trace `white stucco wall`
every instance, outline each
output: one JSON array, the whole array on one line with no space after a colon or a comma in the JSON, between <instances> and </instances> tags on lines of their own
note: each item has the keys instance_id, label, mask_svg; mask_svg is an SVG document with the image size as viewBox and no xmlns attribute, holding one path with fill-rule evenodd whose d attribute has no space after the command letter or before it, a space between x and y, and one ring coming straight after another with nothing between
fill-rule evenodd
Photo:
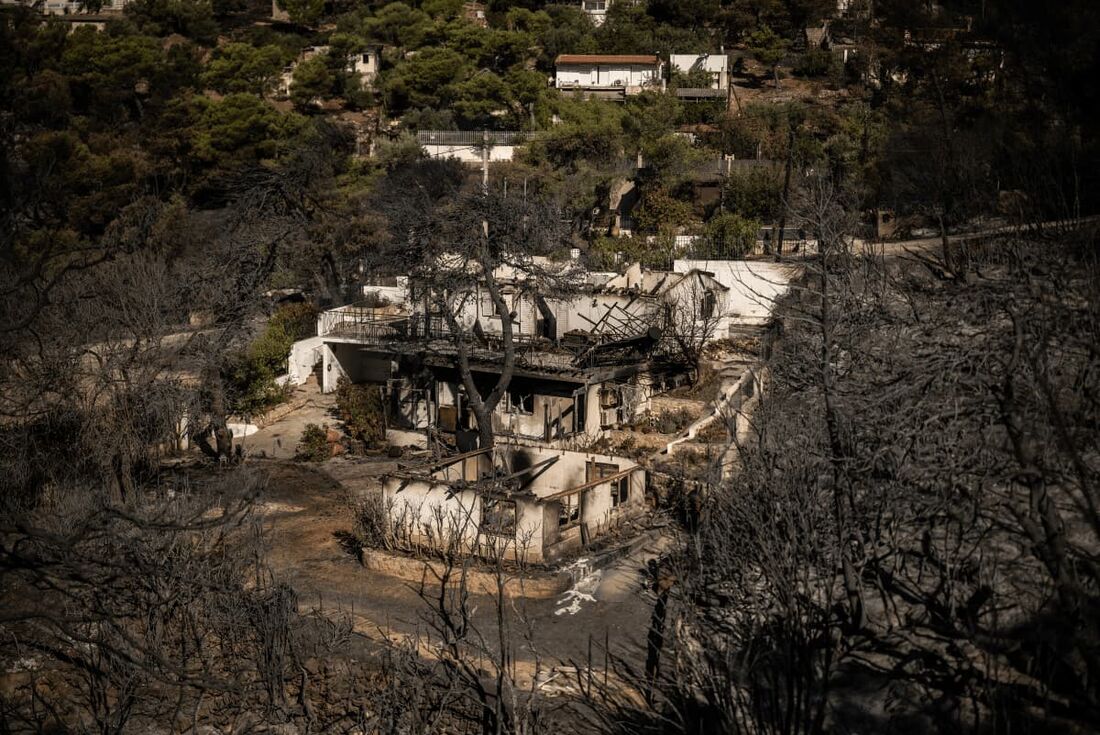
<instances>
[{"instance_id":1,"label":"white stucco wall","mask_svg":"<svg viewBox=\"0 0 1100 735\"><path fill-rule=\"evenodd\" d=\"M487 289L478 288L475 294L465 301L457 316L457 320L468 328L472 328L475 321L480 321L482 329L488 334L501 334L501 320L491 302ZM535 335L537 321L541 316L532 295L515 293L504 286L504 298L516 315L513 324L514 333L520 335Z\"/></svg>"},{"instance_id":2,"label":"white stucco wall","mask_svg":"<svg viewBox=\"0 0 1100 735\"><path fill-rule=\"evenodd\" d=\"M591 330L593 326L611 307L618 306L639 317L647 320L655 307L654 300L627 295L596 293L598 294L582 294L563 301L548 301L548 305L554 311L557 318L557 330L559 338L571 330Z\"/></svg>"},{"instance_id":3,"label":"white stucco wall","mask_svg":"<svg viewBox=\"0 0 1100 735\"><path fill-rule=\"evenodd\" d=\"M709 72L712 76L711 88L718 89L726 89L728 85L728 77L727 72L730 58L724 54L671 54L670 59L670 66L675 71L686 74L695 69L699 69Z\"/></svg>"},{"instance_id":4,"label":"white stucco wall","mask_svg":"<svg viewBox=\"0 0 1100 735\"><path fill-rule=\"evenodd\" d=\"M287 381L290 385L298 385L303 384L312 372L315 365L319 362L323 362L324 339L320 337L312 337L293 343L288 360Z\"/></svg>"},{"instance_id":5,"label":"white stucco wall","mask_svg":"<svg viewBox=\"0 0 1100 735\"><path fill-rule=\"evenodd\" d=\"M774 308L775 301L788 291L791 282L801 274L801 267L794 265L757 261L695 260L675 260L673 266L675 272L683 272L698 269L712 273L717 281L730 289L725 306L726 315L731 323L751 324L766 322Z\"/></svg>"},{"instance_id":6,"label":"white stucco wall","mask_svg":"<svg viewBox=\"0 0 1100 735\"><path fill-rule=\"evenodd\" d=\"M481 147L461 144L426 143L421 146L429 157L443 159L454 158L465 164L479 164L483 161ZM512 161L516 146L510 145L494 145L489 148L489 162L497 162Z\"/></svg>"},{"instance_id":7,"label":"white stucco wall","mask_svg":"<svg viewBox=\"0 0 1100 735\"><path fill-rule=\"evenodd\" d=\"M377 75L380 69L380 52L376 50L372 49L367 51L351 55L348 59L348 67L349 71L359 74L363 83L369 84L373 82Z\"/></svg>"},{"instance_id":8,"label":"white stucco wall","mask_svg":"<svg viewBox=\"0 0 1100 735\"><path fill-rule=\"evenodd\" d=\"M397 285L393 286L367 285L362 286L362 293L364 297L373 296L383 299L390 304L401 306L408 308L408 276L402 276L397 278Z\"/></svg>"},{"instance_id":9,"label":"white stucco wall","mask_svg":"<svg viewBox=\"0 0 1100 735\"><path fill-rule=\"evenodd\" d=\"M323 393L328 393L336 390L340 378L345 377L353 383L374 382L384 382L394 375L393 362L387 357L365 351L353 341L345 342L330 339L326 339L322 350L323 360L321 387Z\"/></svg>"},{"instance_id":10,"label":"white stucco wall","mask_svg":"<svg viewBox=\"0 0 1100 735\"><path fill-rule=\"evenodd\" d=\"M580 6L588 16L593 25L597 27L602 26L606 19L607 11L614 0L581 0Z\"/></svg>"},{"instance_id":11,"label":"white stucco wall","mask_svg":"<svg viewBox=\"0 0 1100 735\"><path fill-rule=\"evenodd\" d=\"M559 531L557 527L557 504L543 498L586 483L586 468L589 462L616 465L623 469L635 466L633 461L625 458L537 447L525 447L517 450L529 467L556 456L556 461L543 470L527 489L534 493L535 499L516 498L516 537L509 545L509 554L535 562L548 560L580 545L580 525L585 525L590 539L601 535L621 519L644 508L645 471L638 467L629 477L630 489L627 504L614 508L610 484L595 485L584 492L579 525ZM390 513L391 522L399 524L419 543L438 547L459 533L465 551L473 553L489 537L479 532L482 499L474 490L462 490L453 494L445 479L462 477L466 470L458 463L438 473L434 480L386 478L383 484L383 497Z\"/></svg>"},{"instance_id":12,"label":"white stucco wall","mask_svg":"<svg viewBox=\"0 0 1100 735\"><path fill-rule=\"evenodd\" d=\"M498 404L493 416L493 425L494 433L508 433L526 438L543 440L548 420L553 420L575 404L572 397L533 394L533 410L529 413L521 412L516 406L508 407L508 400L503 400Z\"/></svg>"}]
</instances>

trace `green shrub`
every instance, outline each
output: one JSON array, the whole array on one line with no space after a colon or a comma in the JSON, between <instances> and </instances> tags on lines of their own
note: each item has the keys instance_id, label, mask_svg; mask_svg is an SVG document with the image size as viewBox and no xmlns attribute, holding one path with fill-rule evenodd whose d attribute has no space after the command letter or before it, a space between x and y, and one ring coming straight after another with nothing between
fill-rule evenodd
<instances>
[{"instance_id":1,"label":"green shrub","mask_svg":"<svg viewBox=\"0 0 1100 735\"><path fill-rule=\"evenodd\" d=\"M801 56L794 71L797 75L805 77L822 77L829 73L833 64L833 56L830 52L823 49L814 48L808 51Z\"/></svg>"},{"instance_id":2,"label":"green shrub","mask_svg":"<svg viewBox=\"0 0 1100 735\"><path fill-rule=\"evenodd\" d=\"M317 318L320 311L315 304L308 302L287 303L278 308L271 318L270 322L277 324L293 336L293 342L316 335Z\"/></svg>"},{"instance_id":3,"label":"green shrub","mask_svg":"<svg viewBox=\"0 0 1100 735\"><path fill-rule=\"evenodd\" d=\"M601 237L594 241L588 251L587 256L589 267L595 270L614 271L630 263L639 262L645 267L661 269L670 268L673 254L672 247L673 240L669 237L659 235L650 242L644 237Z\"/></svg>"},{"instance_id":4,"label":"green shrub","mask_svg":"<svg viewBox=\"0 0 1100 735\"><path fill-rule=\"evenodd\" d=\"M298 303L281 306L271 317L263 332L255 338L246 350L230 357L224 376L226 381L228 402L232 413L244 416L257 415L287 399L288 390L276 384L275 377L286 372L286 362L294 342L314 334L317 310L312 304Z\"/></svg>"},{"instance_id":5,"label":"green shrub","mask_svg":"<svg viewBox=\"0 0 1100 735\"><path fill-rule=\"evenodd\" d=\"M693 246L693 257L706 259L735 258L741 257L752 251L760 226L759 222L745 218L738 214L723 211L714 217L705 225L703 234Z\"/></svg>"},{"instance_id":6,"label":"green shrub","mask_svg":"<svg viewBox=\"0 0 1100 735\"><path fill-rule=\"evenodd\" d=\"M231 414L248 417L258 415L287 399L287 390L275 382L276 374L267 363L254 358L249 352L239 352L229 358L228 365L225 372L226 394Z\"/></svg>"},{"instance_id":7,"label":"green shrub","mask_svg":"<svg viewBox=\"0 0 1100 735\"><path fill-rule=\"evenodd\" d=\"M331 452L327 439L327 428L313 424L308 424L305 428L296 450L295 459L299 461L322 462L329 458Z\"/></svg>"},{"instance_id":8,"label":"green shrub","mask_svg":"<svg viewBox=\"0 0 1100 735\"><path fill-rule=\"evenodd\" d=\"M377 385L355 385L345 378L341 378L338 384L336 396L336 406L338 414L345 425L347 435L367 448L376 448L385 443L385 420L380 391Z\"/></svg>"},{"instance_id":9,"label":"green shrub","mask_svg":"<svg viewBox=\"0 0 1100 735\"><path fill-rule=\"evenodd\" d=\"M776 171L765 169L754 169L747 173L730 176L725 186L723 195L726 207L729 211L737 213L743 217L772 223L778 216L782 208L783 181Z\"/></svg>"}]
</instances>

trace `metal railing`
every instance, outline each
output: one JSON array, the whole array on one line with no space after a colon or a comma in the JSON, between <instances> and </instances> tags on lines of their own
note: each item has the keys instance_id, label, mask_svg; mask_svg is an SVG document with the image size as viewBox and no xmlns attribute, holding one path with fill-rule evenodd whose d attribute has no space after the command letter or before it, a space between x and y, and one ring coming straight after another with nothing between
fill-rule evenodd
<instances>
[{"instance_id":1,"label":"metal railing","mask_svg":"<svg viewBox=\"0 0 1100 735\"><path fill-rule=\"evenodd\" d=\"M411 319L409 315L381 315L367 307L346 306L326 312L322 317L321 336L348 337L368 341L391 340L409 336Z\"/></svg>"},{"instance_id":2,"label":"metal railing","mask_svg":"<svg viewBox=\"0 0 1100 735\"><path fill-rule=\"evenodd\" d=\"M380 314L374 308L349 305L323 313L318 333L325 337L343 337L372 343L395 342L414 342L452 339L452 330L443 316L433 315L425 319L423 313L405 314ZM470 329L466 340L472 343L482 342L489 350L503 351L503 338L499 333L483 332L479 335ZM513 344L517 350L526 350L543 342L538 335L517 332L513 336Z\"/></svg>"}]
</instances>

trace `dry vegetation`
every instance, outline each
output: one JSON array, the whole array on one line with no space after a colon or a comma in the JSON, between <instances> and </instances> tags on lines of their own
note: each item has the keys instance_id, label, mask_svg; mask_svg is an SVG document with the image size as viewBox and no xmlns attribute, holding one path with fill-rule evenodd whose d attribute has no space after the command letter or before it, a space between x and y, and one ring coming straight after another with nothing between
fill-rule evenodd
<instances>
[{"instance_id":1,"label":"dry vegetation","mask_svg":"<svg viewBox=\"0 0 1100 735\"><path fill-rule=\"evenodd\" d=\"M671 728L653 719L652 708L625 707L623 732L679 730L701 720L719 722L715 732L905 731L1086 732L1096 727L1100 521L1097 514L1099 357L1095 234L1079 232L1010 238L962 250L966 272L948 275L925 255L896 262L853 256L839 243L782 309L783 337L775 347L768 393L754 418L756 439L739 450L740 471L730 487L712 491L699 534L691 538L675 567L678 634L656 683L657 710L678 723Z\"/></svg>"}]
</instances>

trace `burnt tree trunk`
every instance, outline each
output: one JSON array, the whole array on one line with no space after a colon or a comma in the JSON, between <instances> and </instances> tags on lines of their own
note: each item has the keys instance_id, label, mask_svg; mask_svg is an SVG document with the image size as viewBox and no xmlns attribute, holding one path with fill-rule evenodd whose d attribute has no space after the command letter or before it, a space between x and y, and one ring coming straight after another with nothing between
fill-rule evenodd
<instances>
[{"instance_id":1,"label":"burnt tree trunk","mask_svg":"<svg viewBox=\"0 0 1100 735\"><path fill-rule=\"evenodd\" d=\"M494 445L492 415L510 385L515 366L514 318L492 274L491 263L486 259L480 259L479 264L484 274L484 285L489 294L501 323L502 352L501 371L496 383L489 393L483 396L474 378L470 352L470 344L466 337L466 331L458 322L456 316L450 307L444 304L442 310L449 322L454 340L460 377L467 394L468 403L478 425L479 447L486 448Z\"/></svg>"},{"instance_id":2,"label":"burnt tree trunk","mask_svg":"<svg viewBox=\"0 0 1100 735\"><path fill-rule=\"evenodd\" d=\"M820 319L822 387L824 402L826 427L829 443L832 472L832 488L834 520L836 528L837 551L840 558L843 583L847 600L848 623L853 630L862 630L866 625L866 617L859 576L854 563L852 517L854 506L851 484L845 465L846 450L841 436L840 415L835 400L832 341L833 337L832 313L830 305L828 251L829 243L823 243L824 248L821 268Z\"/></svg>"}]
</instances>

